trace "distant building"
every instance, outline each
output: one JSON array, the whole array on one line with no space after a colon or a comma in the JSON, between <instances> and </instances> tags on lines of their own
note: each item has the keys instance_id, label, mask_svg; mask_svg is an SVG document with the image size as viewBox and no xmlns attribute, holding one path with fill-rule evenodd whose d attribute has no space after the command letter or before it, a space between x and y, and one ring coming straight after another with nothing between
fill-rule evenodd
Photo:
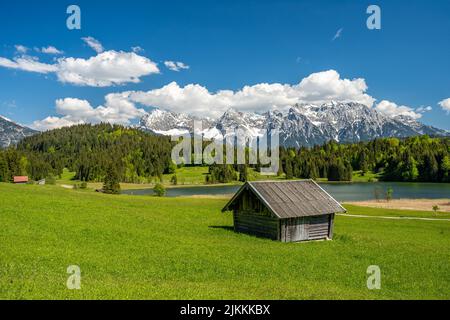
<instances>
[{"instance_id":1,"label":"distant building","mask_svg":"<svg viewBox=\"0 0 450 320\"><path fill-rule=\"evenodd\" d=\"M13 182L16 184L24 184L28 183L28 176L14 176L13 178Z\"/></svg>"},{"instance_id":2,"label":"distant building","mask_svg":"<svg viewBox=\"0 0 450 320\"><path fill-rule=\"evenodd\" d=\"M342 206L313 180L301 180L297 181L271 181L249 182L245 183L221 211L233 211L234 231L268 238L285 242L325 239L332 239L335 213L347 211Z\"/></svg>"}]
</instances>

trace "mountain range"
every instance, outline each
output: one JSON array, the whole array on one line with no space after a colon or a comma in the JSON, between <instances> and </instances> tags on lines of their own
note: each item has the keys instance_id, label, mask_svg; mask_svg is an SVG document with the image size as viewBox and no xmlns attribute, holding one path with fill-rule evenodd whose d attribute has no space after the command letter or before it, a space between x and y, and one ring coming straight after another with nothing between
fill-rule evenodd
<instances>
[{"instance_id":1,"label":"mountain range","mask_svg":"<svg viewBox=\"0 0 450 320\"><path fill-rule=\"evenodd\" d=\"M196 134L202 134L206 140L235 134L235 130L240 129L243 136L251 140L262 136L268 131L278 129L280 136L280 145L288 147L295 147L319 145L331 140L343 143L350 143L370 140L381 137L396 137L400 138L426 134L433 136L449 136L450 132L427 125L407 116L390 117L374 109L358 103L348 103L331 102L321 105L295 105L285 111L269 111L262 114L247 112L242 112L229 108L219 119L202 118L180 113L176 113L159 109L155 109L147 113L140 119L138 127L143 130L162 135L177 135L194 132L194 121L201 121L202 128L197 128ZM18 124L0 115L0 148L15 144L23 138L39 132Z\"/></svg>"},{"instance_id":2,"label":"mountain range","mask_svg":"<svg viewBox=\"0 0 450 320\"><path fill-rule=\"evenodd\" d=\"M158 109L153 110L142 117L139 125L141 129L164 135L172 135L194 132L194 121L202 120L202 129L200 133L207 139L222 136L226 137L229 132L240 128L245 136L251 139L261 136L268 130L278 129L280 134L280 144L287 147L295 147L319 145L331 140L343 143L366 141L381 137L404 137L427 134L433 136L445 136L450 135L448 131L425 125L412 118L404 116L390 117L374 109L358 103L345 103L331 102L319 106L315 105L294 105L286 111L271 111L261 114L242 112L231 109L227 110L220 118L213 120L207 118L203 119L191 116Z\"/></svg>"},{"instance_id":3,"label":"mountain range","mask_svg":"<svg viewBox=\"0 0 450 320\"><path fill-rule=\"evenodd\" d=\"M0 115L0 148L8 147L9 145L13 145L19 142L23 138L34 134L39 132L24 126L18 124L7 118Z\"/></svg>"}]
</instances>

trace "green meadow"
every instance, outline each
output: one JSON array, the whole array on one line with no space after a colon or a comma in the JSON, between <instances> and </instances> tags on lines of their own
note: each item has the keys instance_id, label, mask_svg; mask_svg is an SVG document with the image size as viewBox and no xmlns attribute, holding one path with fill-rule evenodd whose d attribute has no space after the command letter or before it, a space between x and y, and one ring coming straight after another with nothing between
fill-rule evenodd
<instances>
[{"instance_id":1,"label":"green meadow","mask_svg":"<svg viewBox=\"0 0 450 320\"><path fill-rule=\"evenodd\" d=\"M147 182L139 183L121 183L121 189L136 189L153 188L156 182L160 182L167 187L175 187L171 181L173 175L177 175L177 186L194 186L205 185L205 178L208 173L208 166L194 166L192 167L186 167L176 168L175 173L171 174L163 174L161 181L156 177ZM253 168L248 168L248 181L269 180L285 180L285 174L281 174L280 176L272 176L262 175ZM56 183L60 185L62 184L69 185L79 184L80 180L74 180L75 172L71 172L66 167L61 175L57 180ZM371 172L362 175L360 171L354 171L352 181L355 182L371 182L378 181L379 175ZM89 182L88 185L90 189L101 189L104 183L100 182ZM328 180L324 178L318 178L317 181L322 182ZM227 184L240 184L243 182L236 181ZM218 185L226 185L222 183Z\"/></svg>"},{"instance_id":2,"label":"green meadow","mask_svg":"<svg viewBox=\"0 0 450 320\"><path fill-rule=\"evenodd\" d=\"M389 220L378 218L361 218L338 216L335 221L335 240L299 243L284 243L233 233L231 214L219 212L227 199L161 198L146 196L106 195L84 190L72 190L54 186L16 185L0 183L0 299L450 299L450 221ZM348 206L349 213L379 216L410 216L433 217L432 213L363 208ZM81 269L81 290L69 290L66 286L68 265L78 265ZM369 290L366 285L367 269L371 265L378 265L381 270L381 290ZM443 218L449 218L449 214L439 214Z\"/></svg>"}]
</instances>

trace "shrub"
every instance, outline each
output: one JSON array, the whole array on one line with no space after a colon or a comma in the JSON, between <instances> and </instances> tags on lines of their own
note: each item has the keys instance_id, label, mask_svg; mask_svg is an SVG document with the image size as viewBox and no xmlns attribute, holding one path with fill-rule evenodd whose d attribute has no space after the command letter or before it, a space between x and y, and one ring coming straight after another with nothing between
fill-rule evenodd
<instances>
[{"instance_id":1,"label":"shrub","mask_svg":"<svg viewBox=\"0 0 450 320\"><path fill-rule=\"evenodd\" d=\"M50 185L54 185L56 184L56 180L54 176L53 175L49 175L49 176L45 178L45 183Z\"/></svg>"},{"instance_id":2,"label":"shrub","mask_svg":"<svg viewBox=\"0 0 450 320\"><path fill-rule=\"evenodd\" d=\"M157 183L153 189L154 192L156 196L161 197L162 197L166 194L166 190L164 186L162 184L158 183Z\"/></svg>"},{"instance_id":3,"label":"shrub","mask_svg":"<svg viewBox=\"0 0 450 320\"><path fill-rule=\"evenodd\" d=\"M171 182L173 185L177 185L178 183L178 179L176 174L171 177Z\"/></svg>"},{"instance_id":4,"label":"shrub","mask_svg":"<svg viewBox=\"0 0 450 320\"><path fill-rule=\"evenodd\" d=\"M166 170L166 173L173 174L176 172L177 166L174 162L171 162Z\"/></svg>"},{"instance_id":5,"label":"shrub","mask_svg":"<svg viewBox=\"0 0 450 320\"><path fill-rule=\"evenodd\" d=\"M386 200L388 203L391 199L392 200L393 197L393 193L394 191L392 187L388 187L386 194Z\"/></svg>"},{"instance_id":6,"label":"shrub","mask_svg":"<svg viewBox=\"0 0 450 320\"><path fill-rule=\"evenodd\" d=\"M437 213L440 209L441 208L437 205L434 205L432 208L434 212L434 214L438 214Z\"/></svg>"}]
</instances>

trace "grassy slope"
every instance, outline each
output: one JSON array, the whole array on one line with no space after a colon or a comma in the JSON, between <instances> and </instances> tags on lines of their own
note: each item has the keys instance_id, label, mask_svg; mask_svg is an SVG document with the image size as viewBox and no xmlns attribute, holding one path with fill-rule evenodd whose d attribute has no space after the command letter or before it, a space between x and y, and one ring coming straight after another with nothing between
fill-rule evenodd
<instances>
[{"instance_id":1,"label":"grassy slope","mask_svg":"<svg viewBox=\"0 0 450 320\"><path fill-rule=\"evenodd\" d=\"M206 298L276 299L371 298L450 298L450 223L446 221L405 221L336 217L335 240L331 241L286 244L235 233L226 228L232 225L231 214L221 214L220 209L226 200L140 197L136 196L114 196L70 190L55 186L8 185L0 184L0 298L124 298L183 299ZM366 268L373 264L381 266L382 290L372 292L366 288ZM73 264L80 265L83 277L81 290L68 290L65 286L67 278L66 267ZM349 207L351 213L391 215L396 212L375 209Z\"/></svg>"}]
</instances>

